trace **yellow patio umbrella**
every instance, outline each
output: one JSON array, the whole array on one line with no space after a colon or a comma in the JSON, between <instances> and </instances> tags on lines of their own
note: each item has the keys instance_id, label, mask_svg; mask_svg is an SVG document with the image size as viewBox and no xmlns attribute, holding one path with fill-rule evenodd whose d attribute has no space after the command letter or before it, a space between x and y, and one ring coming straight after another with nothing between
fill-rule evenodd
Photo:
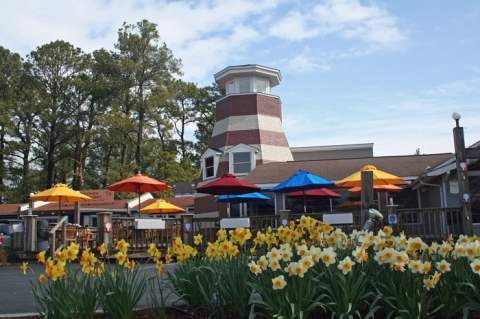
<instances>
[{"instance_id":1,"label":"yellow patio umbrella","mask_svg":"<svg viewBox=\"0 0 480 319\"><path fill-rule=\"evenodd\" d=\"M59 202L59 210L62 202L83 202L90 201L91 197L74 190L70 188L65 184L60 183L49 189L40 192L31 196L31 200L36 201Z\"/></svg>"},{"instance_id":2,"label":"yellow patio umbrella","mask_svg":"<svg viewBox=\"0 0 480 319\"><path fill-rule=\"evenodd\" d=\"M185 210L168 202L163 199L158 199L153 203L145 207L140 210L141 213L154 214L173 214L185 212Z\"/></svg>"},{"instance_id":3,"label":"yellow patio umbrella","mask_svg":"<svg viewBox=\"0 0 480 319\"><path fill-rule=\"evenodd\" d=\"M348 188L361 186L361 176L362 171L371 171L373 175L373 185L399 184L403 184L405 182L402 178L387 172L380 170L376 167L372 165L365 165L361 170L354 173L340 180L335 183L337 187L343 187Z\"/></svg>"}]
</instances>

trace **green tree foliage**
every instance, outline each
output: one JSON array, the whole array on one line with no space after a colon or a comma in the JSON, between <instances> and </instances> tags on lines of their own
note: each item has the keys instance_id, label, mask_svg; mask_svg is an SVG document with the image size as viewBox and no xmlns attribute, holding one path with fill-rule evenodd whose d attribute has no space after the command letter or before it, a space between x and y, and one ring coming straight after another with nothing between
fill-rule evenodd
<instances>
[{"instance_id":1,"label":"green tree foliage","mask_svg":"<svg viewBox=\"0 0 480 319\"><path fill-rule=\"evenodd\" d=\"M145 20L133 24L123 24L118 32L118 38L113 50L99 49L89 54L67 42L59 40L42 45L23 58L5 48L0 47L0 201L5 202L25 202L30 193L49 187L58 182L66 182L76 189L102 188L139 170L154 177L172 184L179 181L193 182L199 177L198 158L205 150L214 124L214 102L221 94L216 86L204 87L181 80L181 62L161 40L155 24Z\"/></svg>"}]
</instances>

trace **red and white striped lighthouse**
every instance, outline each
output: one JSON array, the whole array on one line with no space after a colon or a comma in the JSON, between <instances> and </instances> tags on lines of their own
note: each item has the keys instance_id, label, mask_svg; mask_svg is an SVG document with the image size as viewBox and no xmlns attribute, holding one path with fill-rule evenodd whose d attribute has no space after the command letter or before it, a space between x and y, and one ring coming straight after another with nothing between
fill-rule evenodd
<instances>
[{"instance_id":1,"label":"red and white striped lighthouse","mask_svg":"<svg viewBox=\"0 0 480 319\"><path fill-rule=\"evenodd\" d=\"M216 121L212 135L209 141L209 149L202 155L202 169L203 181L220 176L224 173L229 172L236 175L246 175L257 165L264 163L277 161L289 161L293 159L282 125L281 101L279 97L271 94L271 88L279 84L281 80L281 74L279 70L263 66L250 64L246 65L230 66L215 74L215 80L226 92L225 96L216 102Z\"/></svg>"}]
</instances>

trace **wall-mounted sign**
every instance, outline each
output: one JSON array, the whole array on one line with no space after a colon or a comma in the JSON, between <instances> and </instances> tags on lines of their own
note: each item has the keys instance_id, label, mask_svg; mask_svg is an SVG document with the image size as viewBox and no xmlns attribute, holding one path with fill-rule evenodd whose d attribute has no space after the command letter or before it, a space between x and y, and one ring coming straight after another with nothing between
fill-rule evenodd
<instances>
[{"instance_id":1,"label":"wall-mounted sign","mask_svg":"<svg viewBox=\"0 0 480 319\"><path fill-rule=\"evenodd\" d=\"M165 221L161 219L148 219L144 218L146 219L135 219L135 228L138 229L165 229Z\"/></svg>"},{"instance_id":2,"label":"wall-mounted sign","mask_svg":"<svg viewBox=\"0 0 480 319\"><path fill-rule=\"evenodd\" d=\"M341 224L353 224L353 214L351 213L336 213L334 214L323 214L323 220L324 222L332 225Z\"/></svg>"},{"instance_id":3,"label":"wall-mounted sign","mask_svg":"<svg viewBox=\"0 0 480 319\"><path fill-rule=\"evenodd\" d=\"M396 225L398 222L397 215L395 214L388 214L388 223L391 225Z\"/></svg>"},{"instance_id":4,"label":"wall-mounted sign","mask_svg":"<svg viewBox=\"0 0 480 319\"><path fill-rule=\"evenodd\" d=\"M185 223L184 226L184 231L187 232L192 232L192 223Z\"/></svg>"},{"instance_id":5,"label":"wall-mounted sign","mask_svg":"<svg viewBox=\"0 0 480 319\"><path fill-rule=\"evenodd\" d=\"M249 228L250 226L250 219L248 218L224 218L220 220L220 227L223 228Z\"/></svg>"},{"instance_id":6,"label":"wall-mounted sign","mask_svg":"<svg viewBox=\"0 0 480 319\"><path fill-rule=\"evenodd\" d=\"M454 180L450 180L449 183L449 187L451 195L452 194L458 194L459 192L458 181Z\"/></svg>"}]
</instances>

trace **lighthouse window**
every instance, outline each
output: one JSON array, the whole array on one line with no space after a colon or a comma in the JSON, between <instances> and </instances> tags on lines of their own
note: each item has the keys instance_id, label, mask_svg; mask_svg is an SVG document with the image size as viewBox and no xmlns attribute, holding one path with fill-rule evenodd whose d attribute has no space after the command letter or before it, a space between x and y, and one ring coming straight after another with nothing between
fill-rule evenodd
<instances>
[{"instance_id":1,"label":"lighthouse window","mask_svg":"<svg viewBox=\"0 0 480 319\"><path fill-rule=\"evenodd\" d=\"M251 92L250 87L250 78L240 78L238 79L239 93Z\"/></svg>"},{"instance_id":2,"label":"lighthouse window","mask_svg":"<svg viewBox=\"0 0 480 319\"><path fill-rule=\"evenodd\" d=\"M226 86L226 94L230 94L235 93L235 81L231 80L233 81L228 82Z\"/></svg>"},{"instance_id":3,"label":"lighthouse window","mask_svg":"<svg viewBox=\"0 0 480 319\"><path fill-rule=\"evenodd\" d=\"M267 85L266 80L257 78L255 80L255 88L256 92L265 93L267 93Z\"/></svg>"},{"instance_id":4,"label":"lighthouse window","mask_svg":"<svg viewBox=\"0 0 480 319\"><path fill-rule=\"evenodd\" d=\"M214 157L212 156L210 157L205 158L205 165L204 178L208 178L213 177L215 173L214 170Z\"/></svg>"},{"instance_id":5,"label":"lighthouse window","mask_svg":"<svg viewBox=\"0 0 480 319\"><path fill-rule=\"evenodd\" d=\"M251 152L235 152L237 153L233 153L233 173L236 174L245 174L250 172L252 167L251 162Z\"/></svg>"}]
</instances>

